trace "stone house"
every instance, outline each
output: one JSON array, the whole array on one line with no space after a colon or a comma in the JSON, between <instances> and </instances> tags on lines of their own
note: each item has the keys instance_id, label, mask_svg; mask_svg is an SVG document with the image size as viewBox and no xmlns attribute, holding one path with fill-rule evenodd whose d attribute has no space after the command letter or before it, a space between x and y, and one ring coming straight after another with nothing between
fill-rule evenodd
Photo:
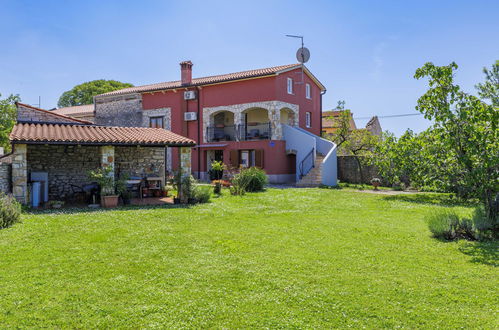
<instances>
[{"instance_id":1,"label":"stone house","mask_svg":"<svg viewBox=\"0 0 499 330\"><path fill-rule=\"evenodd\" d=\"M23 203L29 203L29 187L33 173L46 173L48 177L47 190L49 199L64 199L70 197L74 191L90 181L87 176L88 171L104 166L111 166L113 178L117 179L121 174L144 176L150 174L160 177L161 183L165 184L166 148L179 148L182 156L178 163L184 173L190 173L190 148L195 145L195 141L167 130L159 128L99 126L87 121L22 104L17 102L18 119L10 135L10 140L13 146L12 154L8 156L11 163L11 187L14 197Z\"/></svg>"}]
</instances>

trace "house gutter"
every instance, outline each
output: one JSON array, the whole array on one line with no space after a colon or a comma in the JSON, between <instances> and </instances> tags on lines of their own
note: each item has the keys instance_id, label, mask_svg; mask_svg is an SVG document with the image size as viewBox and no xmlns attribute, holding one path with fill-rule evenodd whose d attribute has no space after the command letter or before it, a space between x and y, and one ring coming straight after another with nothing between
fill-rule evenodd
<instances>
[{"instance_id":1,"label":"house gutter","mask_svg":"<svg viewBox=\"0 0 499 330\"><path fill-rule=\"evenodd\" d=\"M322 120L322 114L323 96L327 91L325 88L320 94L320 129L319 136L322 136L322 127L323 129Z\"/></svg>"}]
</instances>

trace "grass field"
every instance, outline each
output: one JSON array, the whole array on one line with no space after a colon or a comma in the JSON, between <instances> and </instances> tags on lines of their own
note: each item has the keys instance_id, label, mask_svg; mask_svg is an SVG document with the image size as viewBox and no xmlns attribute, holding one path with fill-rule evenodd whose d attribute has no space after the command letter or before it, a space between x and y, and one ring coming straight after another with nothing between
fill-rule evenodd
<instances>
[{"instance_id":1,"label":"grass field","mask_svg":"<svg viewBox=\"0 0 499 330\"><path fill-rule=\"evenodd\" d=\"M344 190L310 189L270 189L266 192L238 197L226 194L210 203L189 208L162 208L24 215L22 222L0 232L0 327L68 327L72 328L119 327L135 328L144 327L285 327L321 328L325 327L498 328L499 265L498 244L461 241L448 243L431 238L423 217L441 207L452 207L464 215L471 213L471 208L463 206L447 206L441 195L418 195L387 196Z\"/></svg>"}]
</instances>

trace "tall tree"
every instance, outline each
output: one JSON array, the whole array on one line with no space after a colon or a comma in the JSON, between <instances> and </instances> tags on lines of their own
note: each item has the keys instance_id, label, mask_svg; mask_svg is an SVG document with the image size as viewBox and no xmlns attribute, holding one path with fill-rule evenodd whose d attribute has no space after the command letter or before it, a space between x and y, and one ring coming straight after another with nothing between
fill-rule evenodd
<instances>
[{"instance_id":1,"label":"tall tree","mask_svg":"<svg viewBox=\"0 0 499 330\"><path fill-rule=\"evenodd\" d=\"M4 148L7 153L11 150L11 146L9 140L9 135L16 120L17 113L15 103L20 101L19 95L9 95L6 99L1 99L1 93L0 96L0 147Z\"/></svg>"},{"instance_id":2,"label":"tall tree","mask_svg":"<svg viewBox=\"0 0 499 330\"><path fill-rule=\"evenodd\" d=\"M417 79L428 78L429 88L425 94L419 98L416 108L428 119L435 121L431 131L435 140L446 152L438 155L429 155L429 162L436 168L451 164L455 170L450 172L447 179L454 185L458 187L461 195L469 197L476 197L481 200L485 208L487 216L493 223L497 223L498 213L496 198L499 191L499 112L496 106L487 103L479 98L464 92L460 88L454 81L454 72L459 67L454 62L447 66L436 66L432 63L427 63L417 70L414 77ZM477 85L480 97L497 102L497 91L499 87L497 77L497 62L491 71L486 70L486 79L485 83Z\"/></svg>"},{"instance_id":3,"label":"tall tree","mask_svg":"<svg viewBox=\"0 0 499 330\"><path fill-rule=\"evenodd\" d=\"M78 85L74 87L70 90L63 93L59 99L58 103L58 107L79 106L77 105L93 104L93 97L97 95L129 87L133 87L133 85L129 83L123 83L118 81L112 80L103 80L101 79L83 83Z\"/></svg>"}]
</instances>

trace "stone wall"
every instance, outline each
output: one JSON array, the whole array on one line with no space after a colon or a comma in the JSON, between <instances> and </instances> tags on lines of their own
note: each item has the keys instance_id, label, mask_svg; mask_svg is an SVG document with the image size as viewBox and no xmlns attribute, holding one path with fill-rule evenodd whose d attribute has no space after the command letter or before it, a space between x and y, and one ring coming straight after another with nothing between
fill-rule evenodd
<instances>
[{"instance_id":1,"label":"stone wall","mask_svg":"<svg viewBox=\"0 0 499 330\"><path fill-rule=\"evenodd\" d=\"M11 164L9 163L0 163L0 192L7 194L11 192Z\"/></svg>"},{"instance_id":2,"label":"stone wall","mask_svg":"<svg viewBox=\"0 0 499 330\"><path fill-rule=\"evenodd\" d=\"M38 110L33 109L19 104L17 108L17 117L18 121L27 121L40 122L73 123L78 123L73 120L58 116L50 113L46 111Z\"/></svg>"},{"instance_id":3,"label":"stone wall","mask_svg":"<svg viewBox=\"0 0 499 330\"><path fill-rule=\"evenodd\" d=\"M33 171L48 172L49 184L49 199L54 199L58 200L66 198L80 190L72 185L79 187L91 182L88 178L88 171L98 168L100 165L101 152L98 146L79 146L47 145L28 145L27 156L27 166L29 172Z\"/></svg>"},{"instance_id":4,"label":"stone wall","mask_svg":"<svg viewBox=\"0 0 499 330\"><path fill-rule=\"evenodd\" d=\"M361 183L361 177L358 168L357 162L355 156L337 156L338 164L338 178L341 182L354 183ZM364 165L362 170L363 178L363 183L370 184L370 180L375 177L379 177L375 167L374 166Z\"/></svg>"},{"instance_id":5,"label":"stone wall","mask_svg":"<svg viewBox=\"0 0 499 330\"><path fill-rule=\"evenodd\" d=\"M132 127L143 127L142 110L142 98L141 94L126 94L128 95L114 96L104 96L95 98L95 123L99 125Z\"/></svg>"},{"instance_id":6,"label":"stone wall","mask_svg":"<svg viewBox=\"0 0 499 330\"><path fill-rule=\"evenodd\" d=\"M117 178L125 174L129 176L138 176L142 177L147 176L158 176L164 179L165 171L165 148L161 147L121 147L117 146L115 149L115 174Z\"/></svg>"}]
</instances>

